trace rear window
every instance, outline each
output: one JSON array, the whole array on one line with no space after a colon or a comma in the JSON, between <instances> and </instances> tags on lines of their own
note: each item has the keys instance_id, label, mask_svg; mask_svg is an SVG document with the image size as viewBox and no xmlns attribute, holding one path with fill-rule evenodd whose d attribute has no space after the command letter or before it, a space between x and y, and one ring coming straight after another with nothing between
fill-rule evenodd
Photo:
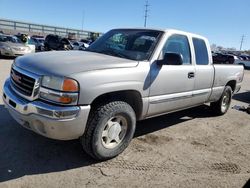
<instances>
[{"instance_id":1,"label":"rear window","mask_svg":"<svg viewBox=\"0 0 250 188\"><path fill-rule=\"evenodd\" d=\"M196 64L199 65L208 65L209 63L208 53L205 41L201 39L197 38L193 38L193 42L195 51Z\"/></svg>"}]
</instances>

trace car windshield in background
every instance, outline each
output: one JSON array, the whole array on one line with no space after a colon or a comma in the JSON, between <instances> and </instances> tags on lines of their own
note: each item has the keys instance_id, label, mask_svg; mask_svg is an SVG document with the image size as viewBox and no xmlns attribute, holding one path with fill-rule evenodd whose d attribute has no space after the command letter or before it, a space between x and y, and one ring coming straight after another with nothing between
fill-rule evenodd
<instances>
[{"instance_id":1,"label":"car windshield in background","mask_svg":"<svg viewBox=\"0 0 250 188\"><path fill-rule=\"evenodd\" d=\"M21 43L21 41L16 37L12 36L0 35L0 42L8 42L17 43Z\"/></svg>"},{"instance_id":2,"label":"car windshield in background","mask_svg":"<svg viewBox=\"0 0 250 188\"><path fill-rule=\"evenodd\" d=\"M120 29L116 30L112 30L105 34L86 49L88 51L106 54L109 55L135 60L141 61L149 59L152 53L162 34L162 32L161 31L151 30L139 30Z\"/></svg>"}]
</instances>

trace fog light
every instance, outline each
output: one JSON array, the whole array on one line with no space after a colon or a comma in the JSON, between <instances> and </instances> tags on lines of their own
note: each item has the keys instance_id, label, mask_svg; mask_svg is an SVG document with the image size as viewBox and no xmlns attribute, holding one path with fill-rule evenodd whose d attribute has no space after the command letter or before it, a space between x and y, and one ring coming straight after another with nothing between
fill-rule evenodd
<instances>
[{"instance_id":1,"label":"fog light","mask_svg":"<svg viewBox=\"0 0 250 188\"><path fill-rule=\"evenodd\" d=\"M62 117L62 112L60 111L55 111L54 114L54 116L58 118Z\"/></svg>"}]
</instances>

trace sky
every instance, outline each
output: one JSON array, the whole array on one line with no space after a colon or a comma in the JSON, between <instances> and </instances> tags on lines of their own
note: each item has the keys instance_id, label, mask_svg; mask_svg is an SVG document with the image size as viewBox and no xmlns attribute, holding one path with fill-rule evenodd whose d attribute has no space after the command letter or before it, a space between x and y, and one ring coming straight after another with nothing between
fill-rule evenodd
<instances>
[{"instance_id":1,"label":"sky","mask_svg":"<svg viewBox=\"0 0 250 188\"><path fill-rule=\"evenodd\" d=\"M239 50L242 35L245 35L242 50L250 50L250 0L149 0L149 16L147 22L147 27L152 28L159 28L161 29L170 28L182 30L202 35L208 38L210 43L229 48L233 47ZM16 20L62 27L68 27L76 29L81 29L100 32L104 33L109 30L114 28L129 27L143 27L144 21L145 0L0 0L0 18L12 19Z\"/></svg>"}]
</instances>

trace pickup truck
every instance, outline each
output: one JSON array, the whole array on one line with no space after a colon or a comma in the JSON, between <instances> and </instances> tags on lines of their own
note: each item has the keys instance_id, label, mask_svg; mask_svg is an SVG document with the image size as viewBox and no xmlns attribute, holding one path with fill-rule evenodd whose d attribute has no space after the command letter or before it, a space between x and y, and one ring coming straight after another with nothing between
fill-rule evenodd
<instances>
[{"instance_id":1,"label":"pickup truck","mask_svg":"<svg viewBox=\"0 0 250 188\"><path fill-rule=\"evenodd\" d=\"M124 151L133 137L137 121L181 110L208 103L216 114L221 115L225 114L229 109L232 95L240 90L244 74L242 65L213 65L208 39L198 35L175 30L137 29L115 29L106 33L92 44L84 51L63 51L43 52L16 58L12 66L10 76L6 81L3 90L3 100L13 118L24 127L46 137L61 140L79 139L86 153L98 160L104 160L112 158Z\"/></svg>"}]
</instances>

